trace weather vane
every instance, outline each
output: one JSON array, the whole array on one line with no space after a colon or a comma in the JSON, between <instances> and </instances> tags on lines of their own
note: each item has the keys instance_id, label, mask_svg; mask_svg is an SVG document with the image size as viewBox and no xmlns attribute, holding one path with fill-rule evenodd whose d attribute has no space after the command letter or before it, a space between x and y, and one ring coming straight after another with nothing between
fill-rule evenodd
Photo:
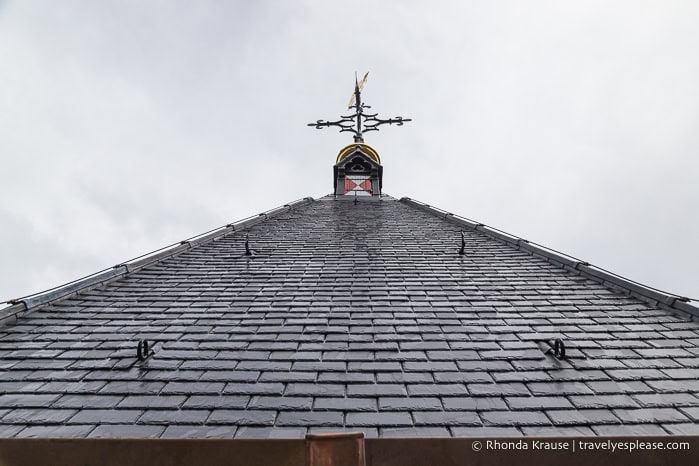
<instances>
[{"instance_id":1,"label":"weather vane","mask_svg":"<svg viewBox=\"0 0 699 466\"><path fill-rule=\"evenodd\" d=\"M371 131L378 131L380 126L386 124L394 124L401 126L405 122L411 121L411 119L400 117L385 119L381 119L377 117L377 113L372 114L364 113L364 109L368 109L372 107L361 102L361 92L369 75L368 71L364 76L361 81L357 81L357 77L355 73L355 89L348 106L348 109L354 109L355 113L351 115L341 116L339 120L331 121L318 120L314 123L307 124L321 130L324 127L336 126L340 128L339 132L352 132L354 135L354 141L358 143L364 142L363 137L363 133Z\"/></svg>"}]
</instances>

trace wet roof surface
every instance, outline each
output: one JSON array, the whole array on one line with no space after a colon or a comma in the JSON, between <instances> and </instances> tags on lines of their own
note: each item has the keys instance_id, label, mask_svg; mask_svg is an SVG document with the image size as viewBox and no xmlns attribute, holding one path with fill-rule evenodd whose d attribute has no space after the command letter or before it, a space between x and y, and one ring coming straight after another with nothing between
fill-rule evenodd
<instances>
[{"instance_id":1,"label":"wet roof surface","mask_svg":"<svg viewBox=\"0 0 699 466\"><path fill-rule=\"evenodd\" d=\"M109 283L33 311L0 331L0 437L299 437L312 432L363 431L369 436L699 434L699 323L689 315L655 307L477 232L465 231L465 255L459 255L460 226L396 200L350 202L323 198L164 260ZM565 360L556 359L543 341L561 337L568 351ZM154 344L154 353L143 362L136 358L136 344L144 338ZM244 240L247 233L254 255L245 256Z\"/></svg>"}]
</instances>

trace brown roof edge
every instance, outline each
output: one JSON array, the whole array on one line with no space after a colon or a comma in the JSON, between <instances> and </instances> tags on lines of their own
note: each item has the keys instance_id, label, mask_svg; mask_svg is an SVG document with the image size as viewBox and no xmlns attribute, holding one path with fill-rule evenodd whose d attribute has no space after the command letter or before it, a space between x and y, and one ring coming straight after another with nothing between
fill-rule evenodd
<instances>
[{"instance_id":1,"label":"brown roof edge","mask_svg":"<svg viewBox=\"0 0 699 466\"><path fill-rule=\"evenodd\" d=\"M11 305L0 310L0 326L14 323L21 316L39 307L64 299L81 291L85 291L123 277L132 272L174 256L188 250L238 231L244 230L264 221L281 213L316 201L311 197L306 197L272 209L264 212L215 229L129 260L93 274L54 288L10 301Z\"/></svg>"},{"instance_id":2,"label":"brown roof edge","mask_svg":"<svg viewBox=\"0 0 699 466\"><path fill-rule=\"evenodd\" d=\"M371 438L365 440L358 438L345 438L345 445L330 446L329 454L313 456L309 448L309 440L297 439L161 439L97 438L80 439L70 438L0 438L0 462L4 465L32 465L72 466L78 464L98 464L108 466L120 466L126 464L134 466L189 466L193 464L236 466L277 466L362 465L358 460L364 460L367 466L459 466L470 465L509 466L513 465L540 466L567 464L579 466L591 465L640 466L673 466L696 465L696 452L699 447L699 435L683 435L679 436L553 437L459 437L455 438L423 437ZM348 442L354 441L358 446L361 439L364 456L362 459ZM334 458L337 462L316 462Z\"/></svg>"},{"instance_id":3,"label":"brown roof edge","mask_svg":"<svg viewBox=\"0 0 699 466\"><path fill-rule=\"evenodd\" d=\"M607 271L583 261L510 234L442 210L407 197L403 197L399 201L444 219L454 224L473 230L544 259L571 272L591 279L610 288L623 290L632 296L654 305L662 306L669 309L681 311L699 318L699 307L689 303L689 299L649 287Z\"/></svg>"}]
</instances>

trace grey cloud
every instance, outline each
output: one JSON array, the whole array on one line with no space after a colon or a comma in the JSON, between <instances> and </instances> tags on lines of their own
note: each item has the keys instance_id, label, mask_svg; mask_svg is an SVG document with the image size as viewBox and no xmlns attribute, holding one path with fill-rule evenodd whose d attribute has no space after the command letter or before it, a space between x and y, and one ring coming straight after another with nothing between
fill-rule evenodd
<instances>
[{"instance_id":1,"label":"grey cloud","mask_svg":"<svg viewBox=\"0 0 699 466\"><path fill-rule=\"evenodd\" d=\"M698 237L699 119L699 34L695 26L699 8L694 2L492 2L329 2L309 1L291 2L61 2L0 2L0 160L3 168L1 298L46 288L193 234L307 195L317 196L330 192L332 164L337 151L351 140L344 134L307 128L305 123L342 114L352 88L353 72L371 71L364 98L381 115L413 117L413 123L367 136L384 159L386 192L413 197L567 252L647 284L699 298Z\"/></svg>"}]
</instances>

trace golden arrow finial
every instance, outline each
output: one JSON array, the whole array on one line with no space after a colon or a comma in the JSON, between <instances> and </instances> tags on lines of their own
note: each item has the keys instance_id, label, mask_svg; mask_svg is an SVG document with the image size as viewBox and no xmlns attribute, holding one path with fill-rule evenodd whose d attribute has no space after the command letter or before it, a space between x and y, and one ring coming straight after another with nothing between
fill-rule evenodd
<instances>
[{"instance_id":1,"label":"golden arrow finial","mask_svg":"<svg viewBox=\"0 0 699 466\"><path fill-rule=\"evenodd\" d=\"M348 105L348 109L353 108L356 103L357 94L361 92L366 83L368 76L369 72L366 72L361 81L357 81L357 76L355 71L355 90L351 97Z\"/></svg>"}]
</instances>

